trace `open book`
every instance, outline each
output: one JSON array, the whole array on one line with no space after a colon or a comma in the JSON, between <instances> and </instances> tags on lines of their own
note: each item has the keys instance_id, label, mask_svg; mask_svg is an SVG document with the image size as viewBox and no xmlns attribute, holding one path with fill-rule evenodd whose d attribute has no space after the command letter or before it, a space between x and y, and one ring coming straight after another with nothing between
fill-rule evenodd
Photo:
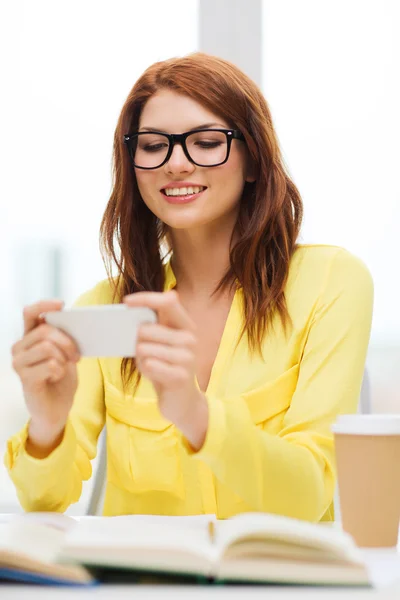
<instances>
[{"instance_id":1,"label":"open book","mask_svg":"<svg viewBox=\"0 0 400 600\"><path fill-rule=\"evenodd\" d=\"M139 580L144 576L191 578L195 581L216 582L292 583L331 585L369 585L367 572L360 554L351 537L332 525L318 525L269 514L247 513L222 521L207 517L165 517L133 516L86 518L75 521L71 517L57 516L68 521L68 525L59 526L43 519L29 520L27 515L0 527L0 576L11 578L13 571L16 579L30 573L50 582L91 584L96 580Z\"/></svg>"},{"instance_id":2,"label":"open book","mask_svg":"<svg viewBox=\"0 0 400 600\"><path fill-rule=\"evenodd\" d=\"M94 578L83 566L62 564L57 560L68 531L79 524L72 518L62 514L52 513L27 513L23 515L9 515L9 519L0 519L0 581L11 581L31 583L92 585L96 582Z\"/></svg>"}]
</instances>

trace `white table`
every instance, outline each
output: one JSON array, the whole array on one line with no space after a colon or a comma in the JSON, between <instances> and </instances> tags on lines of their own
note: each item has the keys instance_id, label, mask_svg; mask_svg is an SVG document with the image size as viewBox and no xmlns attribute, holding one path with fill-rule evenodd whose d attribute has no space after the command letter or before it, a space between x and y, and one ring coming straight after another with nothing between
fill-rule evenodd
<instances>
[{"instance_id":1,"label":"white table","mask_svg":"<svg viewBox=\"0 0 400 600\"><path fill-rule=\"evenodd\" d=\"M311 599L342 600L395 599L400 597L400 585L379 590L365 589L316 588L300 587L220 587L205 586L201 587L175 586L149 586L111 585L88 589L47 588L28 586L0 586L0 600L87 600L91 598L109 600L153 600L157 598L164 600L226 600L249 600L261 598L268 600L302 600Z\"/></svg>"},{"instance_id":2,"label":"white table","mask_svg":"<svg viewBox=\"0 0 400 600\"><path fill-rule=\"evenodd\" d=\"M0 600L63 600L67 599L80 600L87 600L92 598L110 600L128 599L137 600L152 600L156 598L179 600L185 600L206 598L210 600L227 598L248 600L254 598L265 598L266 600L299 599L311 598L333 600L360 600L370 598L387 598L400 600L400 543L397 549L372 549L362 550L375 588L340 588L297 586L231 586L139 585L103 585L91 588L71 588L36 586L4 585L0 583ZM0 523L8 521L13 515L8 514L0 514ZM91 519L97 517L82 517Z\"/></svg>"}]
</instances>

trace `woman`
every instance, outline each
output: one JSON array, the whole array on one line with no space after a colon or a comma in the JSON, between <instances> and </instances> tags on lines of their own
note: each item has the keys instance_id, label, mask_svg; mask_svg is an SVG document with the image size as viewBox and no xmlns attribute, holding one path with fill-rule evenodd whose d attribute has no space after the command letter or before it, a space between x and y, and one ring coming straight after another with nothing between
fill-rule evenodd
<instances>
[{"instance_id":1,"label":"woman","mask_svg":"<svg viewBox=\"0 0 400 600\"><path fill-rule=\"evenodd\" d=\"M110 277L79 298L78 305L124 302L157 310L159 323L140 327L136 359L81 359L72 340L41 321L40 313L63 306L56 300L44 301L24 309L25 334L12 349L14 368L20 377L31 418L23 430L9 441L6 463L24 509L63 511L79 499L83 480L89 480L98 437L106 422L108 463L104 515L140 513L179 515L214 513L222 519L244 511L265 511L317 522L334 518L332 504L336 477L331 426L337 415L357 410L371 323L373 290L370 274L362 262L340 247L297 244L303 207L296 187L285 172L267 104L257 86L231 63L199 53L154 64L145 72L132 89L119 117L114 144L114 186L100 229ZM119 277L111 278L112 260L117 264Z\"/></svg>"}]
</instances>

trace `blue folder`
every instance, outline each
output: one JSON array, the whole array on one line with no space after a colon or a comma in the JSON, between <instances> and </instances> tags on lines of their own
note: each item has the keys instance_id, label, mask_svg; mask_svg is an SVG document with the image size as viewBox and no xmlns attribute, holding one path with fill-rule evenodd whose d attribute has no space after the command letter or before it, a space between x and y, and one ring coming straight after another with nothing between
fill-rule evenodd
<instances>
[{"instance_id":1,"label":"blue folder","mask_svg":"<svg viewBox=\"0 0 400 600\"><path fill-rule=\"evenodd\" d=\"M75 582L56 577L49 576L41 574L29 572L22 570L7 568L0 568L0 582L9 582L24 583L44 585L49 585L75 587L92 587L99 584L97 581L86 583Z\"/></svg>"}]
</instances>

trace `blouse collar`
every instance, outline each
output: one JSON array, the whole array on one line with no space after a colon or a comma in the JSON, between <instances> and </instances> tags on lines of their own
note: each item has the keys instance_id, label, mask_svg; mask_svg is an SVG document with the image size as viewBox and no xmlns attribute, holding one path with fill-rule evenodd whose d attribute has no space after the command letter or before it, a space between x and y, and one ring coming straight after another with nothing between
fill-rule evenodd
<instances>
[{"instance_id":1,"label":"blouse collar","mask_svg":"<svg viewBox=\"0 0 400 600\"><path fill-rule=\"evenodd\" d=\"M165 270L165 274L164 291L169 291L175 287L176 285L176 278L171 265L171 257L164 266Z\"/></svg>"}]
</instances>

